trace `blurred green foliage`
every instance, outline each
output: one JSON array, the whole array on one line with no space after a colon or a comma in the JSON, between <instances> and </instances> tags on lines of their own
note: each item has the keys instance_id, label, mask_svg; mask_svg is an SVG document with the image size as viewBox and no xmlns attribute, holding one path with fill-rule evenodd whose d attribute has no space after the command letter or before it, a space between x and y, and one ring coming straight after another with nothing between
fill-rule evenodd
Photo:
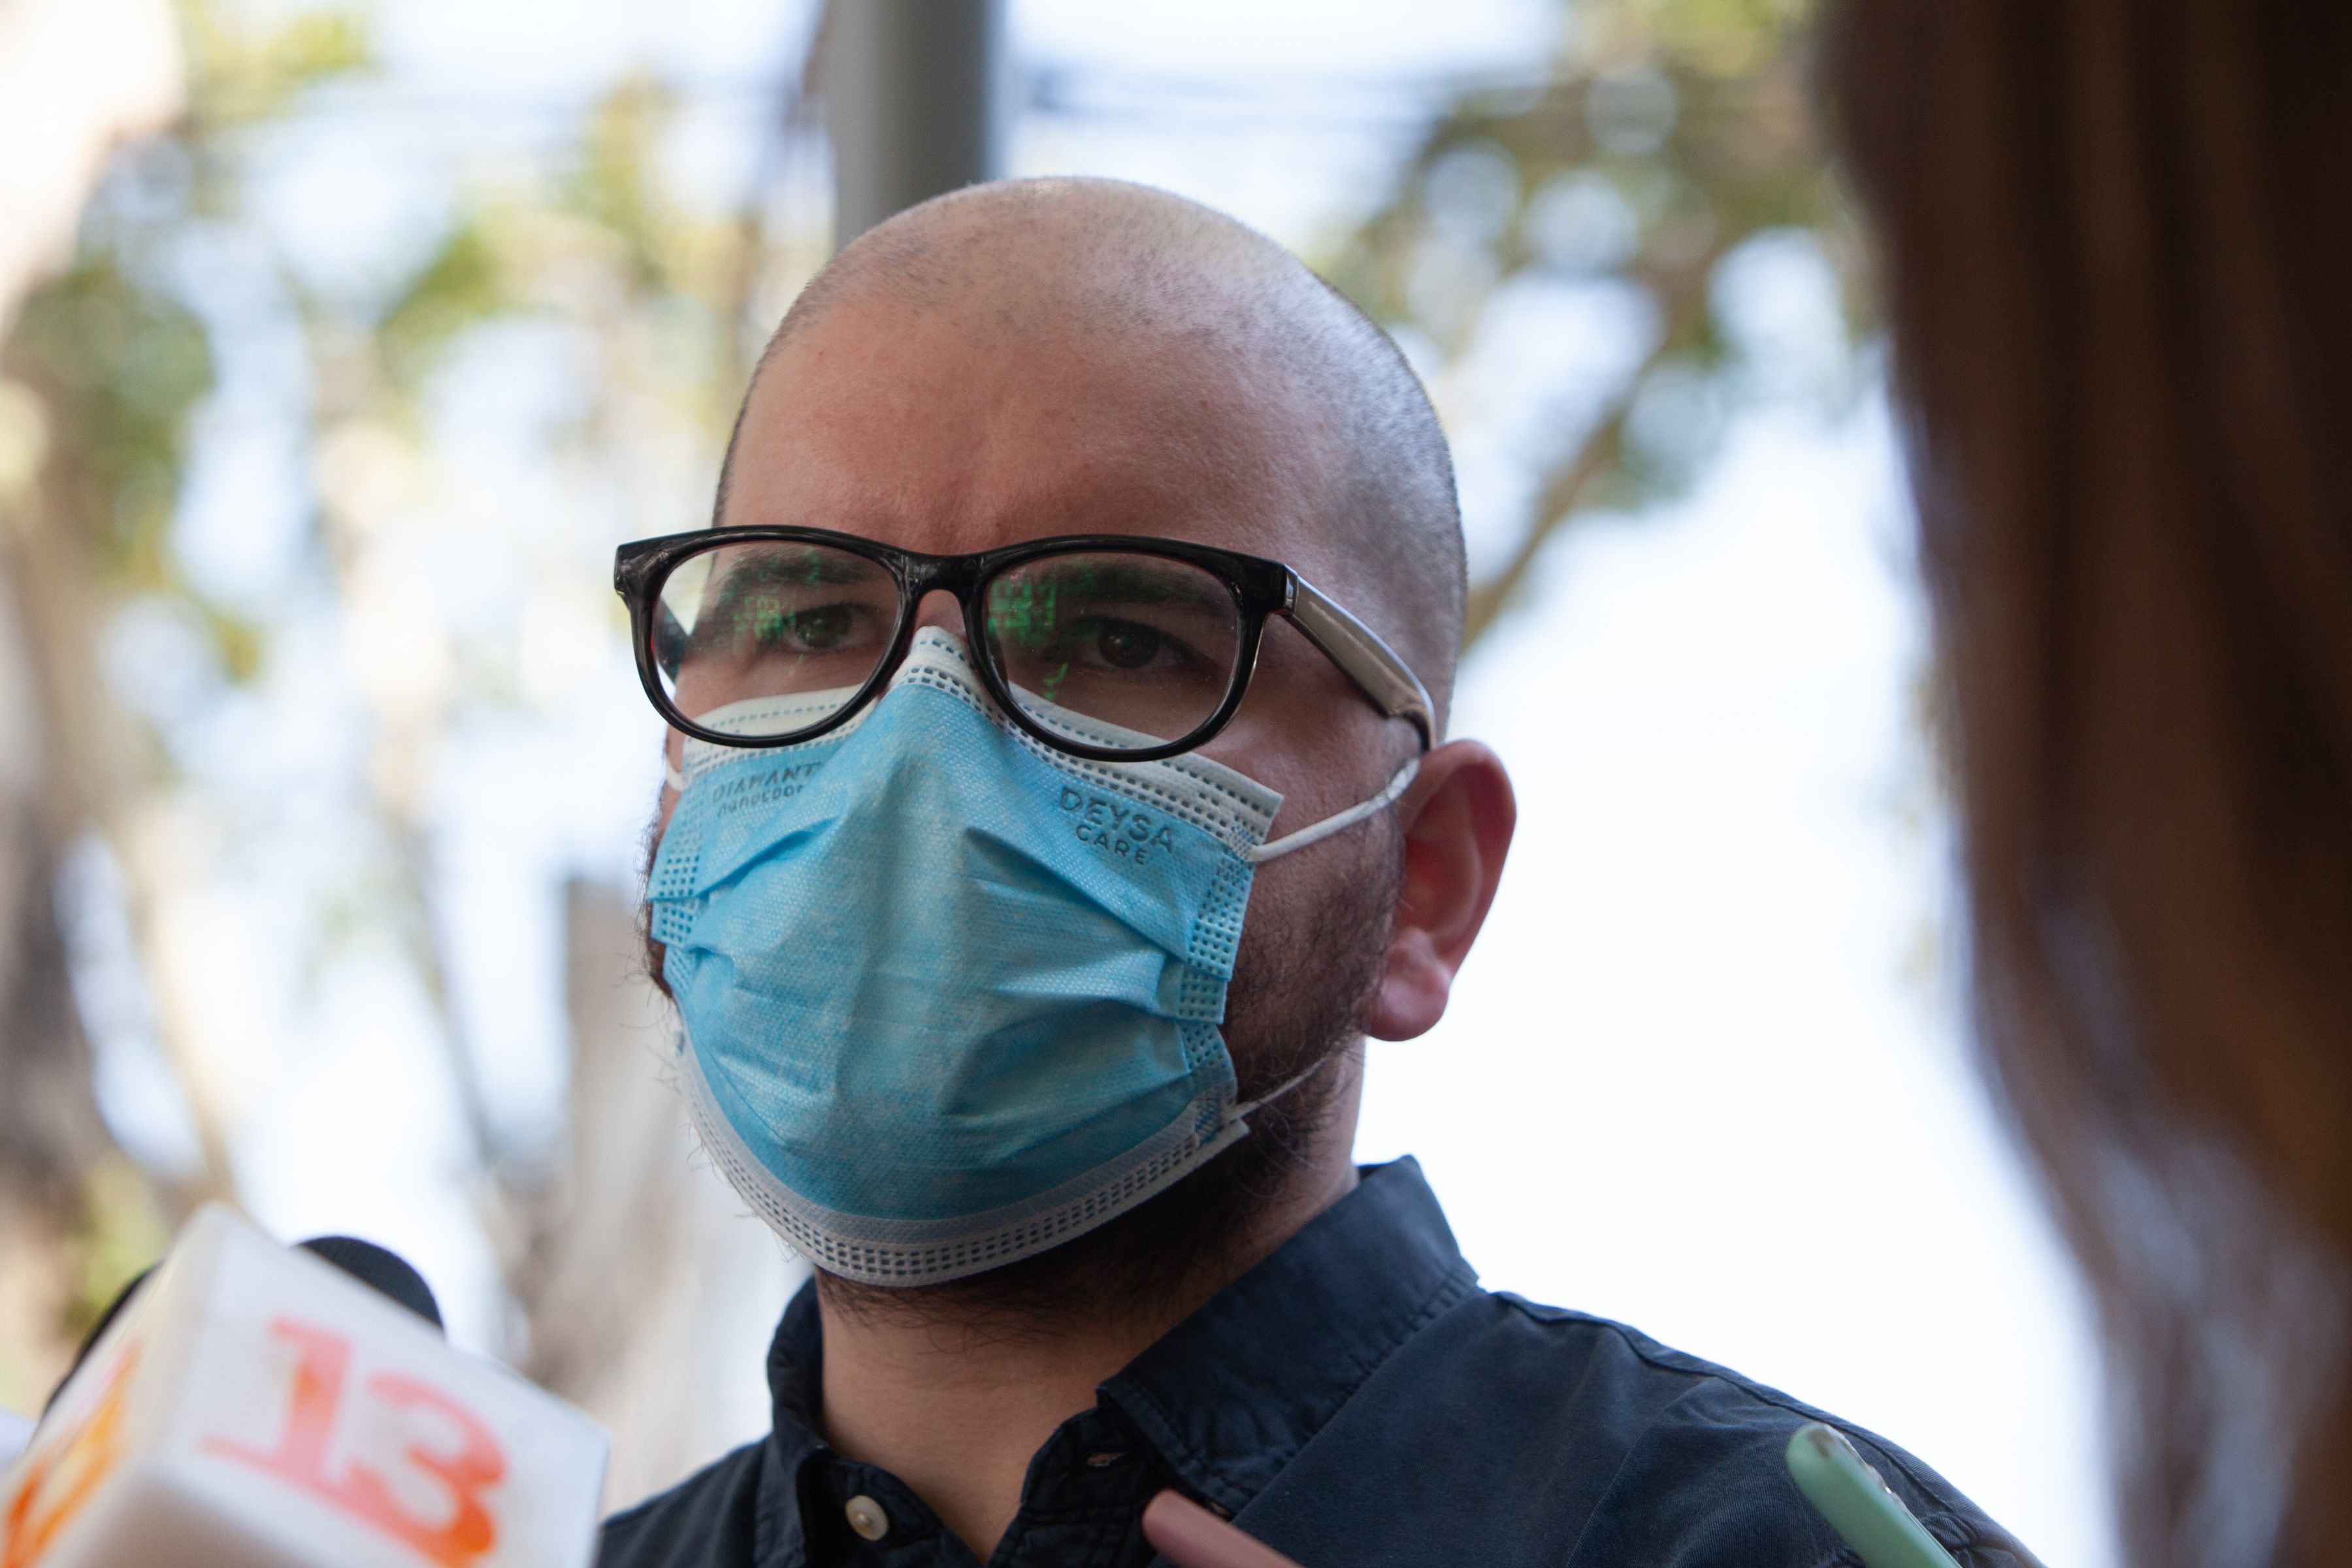
<instances>
[{"instance_id":1,"label":"blurred green foliage","mask_svg":"<svg viewBox=\"0 0 2352 1568\"><path fill-rule=\"evenodd\" d=\"M164 541L187 455L187 418L213 384L213 358L202 324L176 299L134 280L119 252L101 250L83 257L71 271L28 300L6 350L5 373L37 394L48 414L57 498L84 533L96 563L110 578L139 588L158 589L174 585Z\"/></svg>"},{"instance_id":2,"label":"blurred green foliage","mask_svg":"<svg viewBox=\"0 0 2352 1568\"><path fill-rule=\"evenodd\" d=\"M1746 242L1774 230L1809 230L1843 267L1842 216L1811 134L1802 69L1807 5L1796 0L1594 0L1569 8L1569 47L1540 87L1479 87L1457 96L1430 127L1402 168L1391 195L1349 240L1333 267L1333 280L1378 320L1430 345L1449 367L1469 353L1502 296L1525 280L1612 281L1638 289L1656 312L1657 330L1639 371L1550 464L1523 539L1507 564L1473 586L1468 637L1485 633L1522 584L1543 546L1575 518L1599 510L1632 510L1671 496L1697 472L1714 449L1705 420L1673 421L1682 440L1644 443L1629 431L1629 417L1645 393L1666 387L1721 393L1727 351L1709 294L1724 259Z\"/></svg>"},{"instance_id":3,"label":"blurred green foliage","mask_svg":"<svg viewBox=\"0 0 2352 1568\"><path fill-rule=\"evenodd\" d=\"M189 85L189 116L185 133L198 142L210 142L229 130L284 117L320 81L366 68L372 61L371 43L362 12L328 7L299 10L272 27L254 28L247 14L207 0L185 0L178 6Z\"/></svg>"},{"instance_id":4,"label":"blurred green foliage","mask_svg":"<svg viewBox=\"0 0 2352 1568\"><path fill-rule=\"evenodd\" d=\"M215 351L178 276L189 237L227 225L268 252L268 235L249 218L240 132L299 113L319 87L371 70L368 31L358 10L304 9L273 27L256 29L244 7L192 0L181 9L189 74L189 110L172 132L126 153L92 208L74 265L27 300L0 356L0 374L34 393L47 417L42 528L58 531L103 605L137 595L163 594L191 605L215 634L221 668L236 680L251 677L265 657L268 630L203 599L173 556L169 530L189 458L190 424L215 385ZM696 421L717 431L731 407L745 294L763 275L742 253L768 243L757 225L690 222L665 204L650 168L677 109L672 93L644 77L622 82L593 107L554 180L511 179L466 188L445 234L373 318L312 295L281 261L270 280L299 313L320 372L312 419L321 428L359 417L422 440L421 414L436 375L467 332L501 320L561 321L628 349L649 319L667 323L656 369Z\"/></svg>"},{"instance_id":5,"label":"blurred green foliage","mask_svg":"<svg viewBox=\"0 0 2352 1568\"><path fill-rule=\"evenodd\" d=\"M440 960L447 945L426 887L425 790L436 745L464 704L527 704L513 616L481 628L445 626L415 592L403 551L454 523L436 486L436 398L478 335L520 328L573 344L587 384L543 436L548 471L609 476L608 492L650 496L661 515L613 520L641 532L685 523L654 480L715 457L740 386L753 298L784 292L818 260L817 236L774 228L761 189L739 214L689 216L667 199L657 163L679 109L673 90L647 76L620 81L560 132L544 158L480 162L424 137L417 156L443 163L447 203L407 275L337 291L311 280L267 213L262 172L310 116L334 116L364 98L376 66L363 5L255 7L234 0L181 0L188 107L175 126L121 153L88 211L70 267L25 300L0 350L0 392L13 417L35 407L38 469L0 500L0 546L11 549L47 712L71 716L71 763L49 787L60 840L94 828L114 843L146 962L157 964L154 929L136 924L184 871L139 850L139 820L184 787L164 728L150 722L105 656L121 610L158 601L207 638L209 661L233 687L261 676L304 613L336 615L373 725L358 800L334 803L373 816L370 855L311 894L305 968L341 947L391 939L440 1017L469 1121L491 1233L519 1238L514 1289L527 1311L537 1152L505 1148L482 1105ZM307 528L296 593L331 595L328 606L216 602L190 572L173 529L203 420L240 347L219 333L284 332L303 361L257 395L300 422L296 500ZM72 1342L122 1280L161 1251L170 1212L202 1195L234 1196L224 1128L192 1091L209 1170L192 1184L160 1188L120 1159L91 1167L75 1213L56 1215L59 1250L30 1265L58 1285L58 1315L43 1346L0 1345L0 1387ZM530 585L616 619L602 562L579 568L581 534L522 523L505 542L531 551ZM152 986L167 1054L190 1071L172 986ZM212 801L213 822L273 810L268 803ZM391 99L373 112L433 114ZM401 664L445 674L413 680Z\"/></svg>"},{"instance_id":6,"label":"blurred green foliage","mask_svg":"<svg viewBox=\"0 0 2352 1568\"><path fill-rule=\"evenodd\" d=\"M478 222L467 221L454 229L380 321L375 333L376 350L396 384L412 386L422 384L452 340L467 327L496 314L510 303L495 247Z\"/></svg>"},{"instance_id":7,"label":"blurred green foliage","mask_svg":"<svg viewBox=\"0 0 2352 1568\"><path fill-rule=\"evenodd\" d=\"M90 1329L128 1283L162 1256L172 1236L143 1173L126 1158L115 1155L101 1162L89 1173L84 1184L84 1211L74 1263L76 1273L63 1328L77 1342Z\"/></svg>"},{"instance_id":8,"label":"blurred green foliage","mask_svg":"<svg viewBox=\"0 0 2352 1568\"><path fill-rule=\"evenodd\" d=\"M60 721L51 741L43 816L58 837L121 822L110 811L168 772L160 744L115 749L92 739L110 730L97 646L111 607L136 595L162 595L185 603L210 635L218 665L232 680L250 679L263 659L265 629L196 593L171 548L171 527L191 459L195 416L216 386L217 356L205 323L175 285L189 236L237 213L236 168L221 148L234 132L284 113L318 83L363 63L364 34L353 15L306 12L271 31L244 29L207 5L189 5L181 12L191 100L180 124L123 153L88 211L70 265L23 301L0 352L0 376L14 405L37 408L37 467L0 497L16 614L45 710ZM94 1152L66 1199L11 1236L25 1254L0 1261L43 1281L56 1315L39 1343L0 1343L0 1399L36 1405L59 1354L77 1342L131 1277L157 1258L169 1237L170 1210L224 1185L220 1172L168 1194L120 1152ZM125 763L155 778L117 777ZM58 847L46 846L34 863L49 864Z\"/></svg>"},{"instance_id":9,"label":"blurred green foliage","mask_svg":"<svg viewBox=\"0 0 2352 1568\"><path fill-rule=\"evenodd\" d=\"M179 125L123 154L88 215L70 268L27 298L0 356L0 375L28 388L43 405L49 439L36 526L55 569L82 577L100 605L136 594L167 594L188 601L213 633L221 668L238 680L257 670L264 647L262 629L194 592L170 552L169 530L188 462L191 421L215 383L215 354L205 326L173 279L183 242L196 226L236 216L240 206L237 170L222 147L236 131L285 114L322 82L364 67L366 33L356 13L313 9L260 31L234 19L227 8L199 3L180 7L189 106Z\"/></svg>"}]
</instances>

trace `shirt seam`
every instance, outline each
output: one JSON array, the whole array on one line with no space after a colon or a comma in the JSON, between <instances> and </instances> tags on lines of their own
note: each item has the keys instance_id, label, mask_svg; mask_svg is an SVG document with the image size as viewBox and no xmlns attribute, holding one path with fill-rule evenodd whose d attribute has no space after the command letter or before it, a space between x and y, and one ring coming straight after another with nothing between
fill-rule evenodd
<instances>
[{"instance_id":1,"label":"shirt seam","mask_svg":"<svg viewBox=\"0 0 2352 1568\"><path fill-rule=\"evenodd\" d=\"M1822 1420L1850 1437L1862 1437L1920 1494L1935 1500L1938 1508L1930 1517L1966 1520L1956 1501L1918 1474L1898 1450L1839 1419L1725 1369L1696 1370L1687 1365L1676 1365L1645 1349L1628 1327L1606 1319L1586 1317L1584 1321L1598 1324L1616 1335L1637 1359L1654 1369L1694 1379L1694 1388L1686 1391L1658 1414L1681 1403L1701 1383L1712 1381L1729 1384L1758 1402L1809 1420ZM1968 1536L1972 1542L1984 1538L1969 1524Z\"/></svg>"},{"instance_id":2,"label":"shirt seam","mask_svg":"<svg viewBox=\"0 0 2352 1568\"><path fill-rule=\"evenodd\" d=\"M1708 1373L1689 1373L1687 1370L1665 1366L1655 1359L1644 1355L1629 1342L1638 1357L1659 1370L1677 1372L1694 1378L1694 1383L1654 1415L1629 1447L1601 1493L1564 1561L1572 1565L1580 1558L1593 1524L1608 1510L1609 1502L1619 1488L1627 1468L1655 1426L1659 1418L1697 1393L1705 1382L1713 1380ZM1842 1542L1825 1554L1810 1560L1813 1568L1867 1568L1850 1544ZM1927 1517L1937 1519L1950 1517L1948 1509ZM1786 1402L1767 1401L1786 1408ZM1922 1487L1925 1495L1937 1495ZM1969 1544L1974 1544L1973 1531Z\"/></svg>"},{"instance_id":3,"label":"shirt seam","mask_svg":"<svg viewBox=\"0 0 2352 1568\"><path fill-rule=\"evenodd\" d=\"M1937 1534L1935 1527L1940 1524L1948 1526L1948 1533L1956 1538L1957 1545L1949 1549L1969 1551L1987 1549L2007 1552L2011 1550L2013 1539L1990 1533L1967 1513L1947 1506L1927 1514L1916 1516L1919 1523L1932 1534ZM1936 1496L1933 1490L1921 1487L1926 1495ZM1944 1536L1937 1535L1940 1543Z\"/></svg>"},{"instance_id":4,"label":"shirt seam","mask_svg":"<svg viewBox=\"0 0 2352 1568\"><path fill-rule=\"evenodd\" d=\"M1637 1359L1652 1368L1692 1379L1692 1384L1652 1416L1613 1472L1566 1558L1571 1564L1581 1551L1587 1535L1605 1507L1634 1454L1660 1419L1711 1381L1729 1384L1758 1402L1810 1419L1822 1418L1812 1408L1725 1370L1699 1370L1675 1364L1645 1349L1630 1329L1612 1321L1577 1314L1583 1321L1594 1323L1614 1334ZM1824 1423L1852 1437L1860 1435L1882 1460L1895 1468L1918 1493L1937 1502L1936 1510L1916 1517L1924 1529L1934 1523L1956 1524L1959 1548L1966 1551L1998 1544L1938 1489L1928 1484L1896 1450L1831 1416ZM1861 1568L1862 1559L1847 1545L1817 1561L1820 1568L1840 1563ZM1536 1321L1561 1321L1528 1313L1521 1302L1512 1304Z\"/></svg>"},{"instance_id":5,"label":"shirt seam","mask_svg":"<svg viewBox=\"0 0 2352 1568\"><path fill-rule=\"evenodd\" d=\"M1563 1561L1571 1565L1578 1561L1595 1522L1603 1515L1633 1458L1655 1427L1658 1418L1690 1397L1696 1390L1696 1382L1654 1415L1628 1446L1596 1500Z\"/></svg>"},{"instance_id":6,"label":"shirt seam","mask_svg":"<svg viewBox=\"0 0 2352 1568\"><path fill-rule=\"evenodd\" d=\"M1328 1426L1371 1378L1402 1347L1436 1318L1458 1303L1475 1285L1475 1277L1458 1264L1444 1276L1381 1352L1367 1360L1351 1355L1349 1360L1354 1375L1316 1432ZM1253 1500L1226 1485L1207 1458L1181 1436L1177 1423L1150 1390L1136 1385L1131 1391L1149 1407L1178 1454L1168 1456L1176 1461L1180 1474L1200 1476L1206 1483L1199 1489L1236 1514ZM1273 1468L1278 1475L1318 1434L1310 1433L1283 1454Z\"/></svg>"}]
</instances>

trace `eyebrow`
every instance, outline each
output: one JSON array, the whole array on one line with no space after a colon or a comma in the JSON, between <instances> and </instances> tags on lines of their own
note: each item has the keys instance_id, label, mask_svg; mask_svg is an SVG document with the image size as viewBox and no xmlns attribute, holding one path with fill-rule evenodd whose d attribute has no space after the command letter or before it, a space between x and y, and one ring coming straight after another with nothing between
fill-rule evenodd
<instances>
[{"instance_id":1,"label":"eyebrow","mask_svg":"<svg viewBox=\"0 0 2352 1568\"><path fill-rule=\"evenodd\" d=\"M727 570L698 624L719 624L721 618L737 616L752 595L765 588L832 585L856 585L871 582L869 575L833 552L803 548L794 559L771 549L748 555Z\"/></svg>"},{"instance_id":2,"label":"eyebrow","mask_svg":"<svg viewBox=\"0 0 2352 1568\"><path fill-rule=\"evenodd\" d=\"M1225 616L1238 612L1231 591L1221 581L1194 568L1170 562L1154 569L1160 559L1138 553L1133 559L1105 563L1098 555L1087 559L1048 558L1033 574L1015 580L1020 585L1083 592L1093 597L1115 603L1168 605Z\"/></svg>"}]
</instances>

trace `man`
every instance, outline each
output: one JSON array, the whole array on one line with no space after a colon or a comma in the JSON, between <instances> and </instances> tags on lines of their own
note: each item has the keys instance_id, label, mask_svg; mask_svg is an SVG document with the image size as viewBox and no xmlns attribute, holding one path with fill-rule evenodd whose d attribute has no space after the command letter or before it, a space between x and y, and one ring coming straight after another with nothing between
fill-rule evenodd
<instances>
[{"instance_id":1,"label":"man","mask_svg":"<svg viewBox=\"0 0 2352 1568\"><path fill-rule=\"evenodd\" d=\"M818 1563L1146 1563L1145 1504L1174 1489L1304 1562L1830 1563L1841 1548L1782 1473L1781 1448L1809 1411L1614 1325L1481 1291L1412 1162L1360 1173L1350 1163L1365 1037L1412 1038L1435 1024L1492 900L1515 822L1509 783L1491 751L1444 734L1465 604L1462 546L1448 453L1423 390L1385 335L1276 246L1192 203L1106 181L983 185L908 212L849 246L795 303L753 378L719 489L718 530L624 549L620 571L648 690L673 727L649 900L656 959L685 1024L677 1072L703 1138L744 1197L817 1266L771 1352L774 1433L607 1526L608 1568ZM1860 1436L1880 1471L1964 1561L2021 1561L2014 1546L1916 1460Z\"/></svg>"}]
</instances>

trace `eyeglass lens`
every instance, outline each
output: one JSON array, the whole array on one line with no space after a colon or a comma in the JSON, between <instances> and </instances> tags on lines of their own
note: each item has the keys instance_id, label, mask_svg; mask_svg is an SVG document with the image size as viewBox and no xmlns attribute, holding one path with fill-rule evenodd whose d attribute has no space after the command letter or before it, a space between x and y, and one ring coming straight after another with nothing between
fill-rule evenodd
<instances>
[{"instance_id":1,"label":"eyeglass lens","mask_svg":"<svg viewBox=\"0 0 2352 1568\"><path fill-rule=\"evenodd\" d=\"M982 640L998 674L1025 712L1044 728L1108 748L1143 750L1189 736L1214 716L1234 681L1243 637L1243 615L1233 590L1216 574L1181 561L1131 552L1107 551L1047 557L1008 569L991 580L985 591Z\"/></svg>"},{"instance_id":2,"label":"eyeglass lens","mask_svg":"<svg viewBox=\"0 0 2352 1568\"><path fill-rule=\"evenodd\" d=\"M656 608L652 647L667 696L677 712L709 729L751 739L773 739L814 728L863 688L887 653L898 614L898 584L883 565L860 554L825 546L768 540L715 547L677 563L662 584Z\"/></svg>"},{"instance_id":3,"label":"eyeglass lens","mask_svg":"<svg viewBox=\"0 0 2352 1568\"><path fill-rule=\"evenodd\" d=\"M1165 557L1114 550L1051 556L1006 569L985 584L976 647L1027 716L1043 729L1107 749L1147 750L1192 734L1215 715L1237 679L1244 618L1233 589L1213 572ZM666 577L656 602L653 655L672 708L706 728L760 741L782 739L817 727L858 692L887 655L898 612L898 585L886 567L860 554L820 544L757 540L714 547L682 560Z\"/></svg>"}]
</instances>

